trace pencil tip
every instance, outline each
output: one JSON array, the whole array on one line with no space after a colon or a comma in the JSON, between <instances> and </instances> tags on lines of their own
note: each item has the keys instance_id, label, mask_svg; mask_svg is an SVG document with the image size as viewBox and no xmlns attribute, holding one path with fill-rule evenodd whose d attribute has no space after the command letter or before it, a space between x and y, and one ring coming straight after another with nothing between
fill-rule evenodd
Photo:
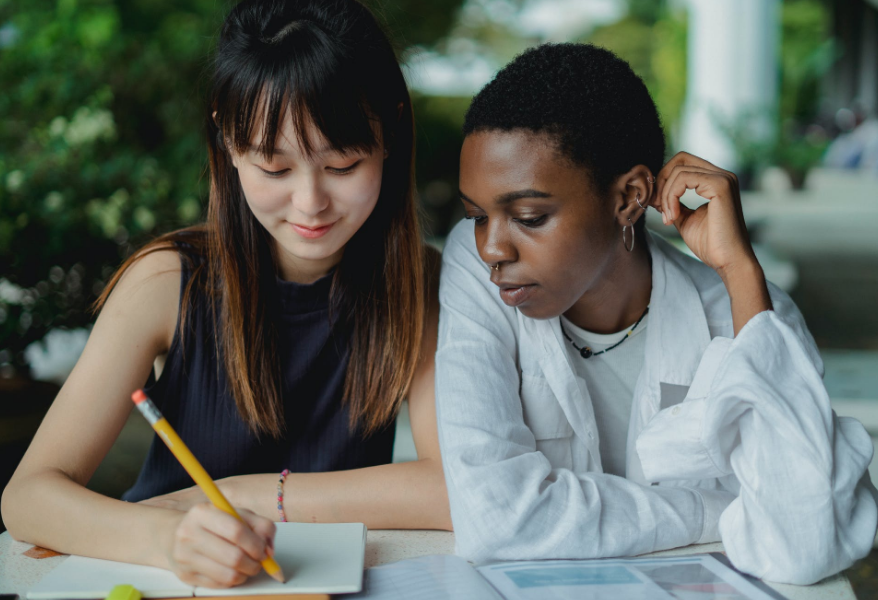
<instances>
[{"instance_id":1,"label":"pencil tip","mask_svg":"<svg viewBox=\"0 0 878 600\"><path fill-rule=\"evenodd\" d=\"M277 581L281 583L285 583L285 578L283 574L282 570L279 569L277 572L273 573L270 574L271 577Z\"/></svg>"}]
</instances>

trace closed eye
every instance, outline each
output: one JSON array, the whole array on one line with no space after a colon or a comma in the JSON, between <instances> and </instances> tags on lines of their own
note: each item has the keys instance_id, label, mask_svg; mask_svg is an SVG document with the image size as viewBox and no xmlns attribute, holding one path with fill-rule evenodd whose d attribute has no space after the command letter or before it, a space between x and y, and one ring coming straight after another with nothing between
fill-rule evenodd
<instances>
[{"instance_id":1,"label":"closed eye","mask_svg":"<svg viewBox=\"0 0 878 600\"><path fill-rule=\"evenodd\" d=\"M331 167L327 166L326 169L335 174L342 175L352 172L362 161L362 159L356 161L352 164L348 166L339 168Z\"/></svg>"},{"instance_id":2,"label":"closed eye","mask_svg":"<svg viewBox=\"0 0 878 600\"><path fill-rule=\"evenodd\" d=\"M543 224L546 219L547 214L533 219L515 219L515 221L527 227L537 227Z\"/></svg>"},{"instance_id":3,"label":"closed eye","mask_svg":"<svg viewBox=\"0 0 878 600\"><path fill-rule=\"evenodd\" d=\"M465 219L470 220L474 220L476 225L480 225L484 223L487 219L487 217L483 215L465 215Z\"/></svg>"},{"instance_id":4,"label":"closed eye","mask_svg":"<svg viewBox=\"0 0 878 600\"><path fill-rule=\"evenodd\" d=\"M261 167L258 167L264 174L270 177L279 177L289 171L289 169L284 169L277 171L270 171L265 169Z\"/></svg>"}]
</instances>

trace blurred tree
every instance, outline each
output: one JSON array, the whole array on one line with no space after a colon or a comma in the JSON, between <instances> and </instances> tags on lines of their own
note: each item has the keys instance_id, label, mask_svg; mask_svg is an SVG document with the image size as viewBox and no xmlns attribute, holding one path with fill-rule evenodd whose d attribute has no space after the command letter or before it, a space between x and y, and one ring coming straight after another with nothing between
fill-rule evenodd
<instances>
[{"instance_id":1,"label":"blurred tree","mask_svg":"<svg viewBox=\"0 0 878 600\"><path fill-rule=\"evenodd\" d=\"M829 134L825 125L821 123L820 106L825 78L838 56L838 44L831 36L831 17L827 5L821 0L784 0L781 9L781 38L779 71L780 83L780 96L776 119L778 131L776 138L769 141L753 137L752 121L765 118L765 114L744 114L734 122L725 124L723 128L733 143L739 158L739 176L744 175L744 180L751 179L746 173L753 174L770 165L780 166L787 171L794 188L801 188L810 169L819 163L829 143Z\"/></svg>"},{"instance_id":2,"label":"blurred tree","mask_svg":"<svg viewBox=\"0 0 878 600\"><path fill-rule=\"evenodd\" d=\"M447 34L456 21L458 12L464 0L362 0L384 23L397 48L401 50L413 46L429 46L434 44Z\"/></svg>"},{"instance_id":3,"label":"blurred tree","mask_svg":"<svg viewBox=\"0 0 878 600\"><path fill-rule=\"evenodd\" d=\"M781 75L781 99L780 114L781 120L792 119L803 122L810 122L818 115L821 92L820 88L825 76L838 56L838 48L831 35L831 17L826 3L820 0L784 0L781 15L782 36L780 69Z\"/></svg>"},{"instance_id":4,"label":"blurred tree","mask_svg":"<svg viewBox=\"0 0 878 600\"><path fill-rule=\"evenodd\" d=\"M417 147L416 162L417 179L426 232L429 237L440 237L445 235L463 214L458 197L459 153L463 142L462 123L471 99L464 97L447 97L416 95L412 98L415 114Z\"/></svg>"},{"instance_id":5,"label":"blurred tree","mask_svg":"<svg viewBox=\"0 0 878 600\"><path fill-rule=\"evenodd\" d=\"M596 29L582 40L610 50L629 63L636 74L642 78L655 102L667 134L673 137L680 117L685 96L686 84L687 29L685 12L669 8L666 1L632 0L629 4L629 14L617 22Z\"/></svg>"},{"instance_id":6,"label":"blurred tree","mask_svg":"<svg viewBox=\"0 0 878 600\"><path fill-rule=\"evenodd\" d=\"M0 362L25 367L21 350L53 327L78 327L90 321L86 308L108 273L143 237L197 221L206 189L202 175L206 162L201 142L202 111L198 103L207 59L220 16L211 0L43 1L24 4L0 1L0 23L8 33L0 49L0 114L5 115L0 125L0 274L13 294L0 298Z\"/></svg>"}]
</instances>

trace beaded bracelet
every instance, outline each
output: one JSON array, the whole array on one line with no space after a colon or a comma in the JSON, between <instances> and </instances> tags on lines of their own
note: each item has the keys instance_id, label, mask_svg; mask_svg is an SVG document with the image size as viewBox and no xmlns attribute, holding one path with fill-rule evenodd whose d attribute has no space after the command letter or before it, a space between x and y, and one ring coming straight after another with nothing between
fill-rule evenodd
<instances>
[{"instance_id":1,"label":"beaded bracelet","mask_svg":"<svg viewBox=\"0 0 878 600\"><path fill-rule=\"evenodd\" d=\"M277 487L277 506L280 519L280 522L287 522L283 506L283 486L286 476L291 472L287 469L284 469L280 474L280 475Z\"/></svg>"}]
</instances>

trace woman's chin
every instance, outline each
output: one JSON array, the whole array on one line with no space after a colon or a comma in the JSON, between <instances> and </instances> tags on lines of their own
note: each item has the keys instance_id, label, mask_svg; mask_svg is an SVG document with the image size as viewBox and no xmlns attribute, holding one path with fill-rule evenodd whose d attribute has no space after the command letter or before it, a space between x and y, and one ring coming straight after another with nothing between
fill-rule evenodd
<instances>
[{"instance_id":1,"label":"woman's chin","mask_svg":"<svg viewBox=\"0 0 878 600\"><path fill-rule=\"evenodd\" d=\"M536 303L532 304L526 303L517 307L520 312L527 317L537 320L547 320L557 318L564 312L555 309L555 308Z\"/></svg>"}]
</instances>

